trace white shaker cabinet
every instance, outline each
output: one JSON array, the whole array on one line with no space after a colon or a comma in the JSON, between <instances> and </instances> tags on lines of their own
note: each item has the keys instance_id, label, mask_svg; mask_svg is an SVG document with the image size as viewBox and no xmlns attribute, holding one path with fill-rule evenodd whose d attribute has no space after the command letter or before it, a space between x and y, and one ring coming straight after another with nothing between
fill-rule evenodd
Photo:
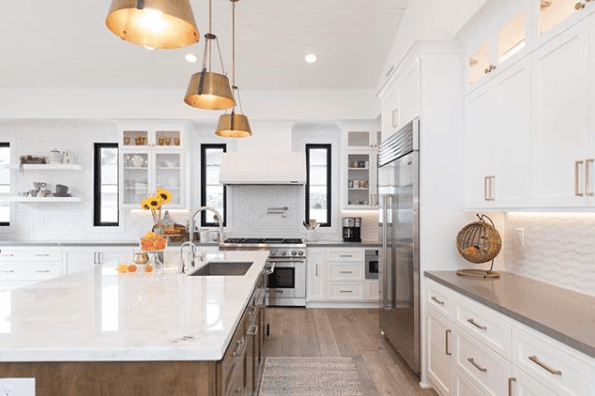
<instances>
[{"instance_id":1,"label":"white shaker cabinet","mask_svg":"<svg viewBox=\"0 0 595 396\"><path fill-rule=\"evenodd\" d=\"M528 205L529 187L529 165L531 121L529 111L531 102L530 61L525 59L507 69L483 86L467 96L466 121L466 208L486 208L519 207Z\"/></svg>"},{"instance_id":2,"label":"white shaker cabinet","mask_svg":"<svg viewBox=\"0 0 595 396\"><path fill-rule=\"evenodd\" d=\"M307 256L307 289L306 293L307 301L324 301L326 298L326 279L325 275L326 271L326 249L308 249Z\"/></svg>"},{"instance_id":3,"label":"white shaker cabinet","mask_svg":"<svg viewBox=\"0 0 595 396\"><path fill-rule=\"evenodd\" d=\"M589 68L588 58L589 46L589 20L584 20L562 33L534 52L532 56L533 84L533 121L534 131L532 153L532 207L569 207L586 206L588 201L585 197L585 160L589 159L588 145L590 140L589 133L589 115L591 111L589 103ZM589 170L593 173L592 162Z\"/></svg>"},{"instance_id":4,"label":"white shaker cabinet","mask_svg":"<svg viewBox=\"0 0 595 396\"><path fill-rule=\"evenodd\" d=\"M433 384L443 396L452 394L453 386L453 346L452 344L454 339L452 331L454 327L452 323L430 308L428 310L427 327L428 345L427 349L428 357L428 374Z\"/></svg>"},{"instance_id":5,"label":"white shaker cabinet","mask_svg":"<svg viewBox=\"0 0 595 396\"><path fill-rule=\"evenodd\" d=\"M96 265L101 265L113 261L125 261L128 263L132 263L133 251L133 247L115 247L88 246L84 247L80 247L64 248L64 256L66 271L68 274L76 271L84 270Z\"/></svg>"}]
</instances>

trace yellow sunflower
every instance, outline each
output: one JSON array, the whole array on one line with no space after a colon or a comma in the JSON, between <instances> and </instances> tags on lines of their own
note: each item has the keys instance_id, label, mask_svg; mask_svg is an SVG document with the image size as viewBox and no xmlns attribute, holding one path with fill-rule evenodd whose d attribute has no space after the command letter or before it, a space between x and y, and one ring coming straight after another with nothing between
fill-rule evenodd
<instances>
[{"instance_id":1,"label":"yellow sunflower","mask_svg":"<svg viewBox=\"0 0 595 396\"><path fill-rule=\"evenodd\" d=\"M159 188L156 194L156 199L157 197L160 201L161 199L161 203L164 204L171 202L172 198L172 194L167 190L163 188Z\"/></svg>"},{"instance_id":2,"label":"yellow sunflower","mask_svg":"<svg viewBox=\"0 0 595 396\"><path fill-rule=\"evenodd\" d=\"M149 209L153 210L157 210L161 207L161 203L162 203L158 197L156 196L152 197L150 197L148 198L149 202Z\"/></svg>"},{"instance_id":3,"label":"yellow sunflower","mask_svg":"<svg viewBox=\"0 0 595 396\"><path fill-rule=\"evenodd\" d=\"M151 209L150 203L151 201L151 197L148 197L141 202L141 206L144 210L148 210Z\"/></svg>"}]
</instances>

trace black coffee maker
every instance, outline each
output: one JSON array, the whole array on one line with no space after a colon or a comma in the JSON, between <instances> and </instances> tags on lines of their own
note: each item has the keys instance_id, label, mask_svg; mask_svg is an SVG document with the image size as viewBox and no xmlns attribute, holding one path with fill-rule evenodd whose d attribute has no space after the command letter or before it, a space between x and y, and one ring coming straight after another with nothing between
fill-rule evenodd
<instances>
[{"instance_id":1,"label":"black coffee maker","mask_svg":"<svg viewBox=\"0 0 595 396\"><path fill-rule=\"evenodd\" d=\"M361 218L357 217L344 217L343 220L343 240L346 242L361 242Z\"/></svg>"}]
</instances>

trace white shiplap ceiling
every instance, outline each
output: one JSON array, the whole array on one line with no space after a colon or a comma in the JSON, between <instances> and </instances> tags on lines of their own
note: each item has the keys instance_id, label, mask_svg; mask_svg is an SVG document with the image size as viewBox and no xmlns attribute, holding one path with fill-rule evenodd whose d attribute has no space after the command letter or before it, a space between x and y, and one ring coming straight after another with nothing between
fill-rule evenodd
<instances>
[{"instance_id":1,"label":"white shiplap ceiling","mask_svg":"<svg viewBox=\"0 0 595 396\"><path fill-rule=\"evenodd\" d=\"M320 90L351 89L373 89L392 43L408 0L244 0L236 4L238 85L243 89ZM174 89L184 90L192 73L199 70L202 57L204 38L195 46L177 50L150 51L120 40L103 25L110 4L109 0L18 0L3 2L0 14L0 86L5 88ZM230 74L230 31L231 3L226 0L213 0L214 31L220 38L226 68ZM191 0L201 35L207 32L207 0ZM183 59L189 50L199 56L199 62L192 65ZM309 52L318 55L318 62L312 65L305 63L304 58Z\"/></svg>"}]
</instances>

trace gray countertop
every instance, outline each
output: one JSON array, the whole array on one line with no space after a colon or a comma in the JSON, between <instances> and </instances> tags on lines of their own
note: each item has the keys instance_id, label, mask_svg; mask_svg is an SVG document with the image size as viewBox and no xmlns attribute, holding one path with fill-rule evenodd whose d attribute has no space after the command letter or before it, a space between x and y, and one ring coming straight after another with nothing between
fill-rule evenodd
<instances>
[{"instance_id":1,"label":"gray countertop","mask_svg":"<svg viewBox=\"0 0 595 396\"><path fill-rule=\"evenodd\" d=\"M423 273L426 277L458 292L555 339L590 356L595 358L595 298L590 296L510 273L502 272L499 279L481 279L458 276L455 271L433 271Z\"/></svg>"}]
</instances>

